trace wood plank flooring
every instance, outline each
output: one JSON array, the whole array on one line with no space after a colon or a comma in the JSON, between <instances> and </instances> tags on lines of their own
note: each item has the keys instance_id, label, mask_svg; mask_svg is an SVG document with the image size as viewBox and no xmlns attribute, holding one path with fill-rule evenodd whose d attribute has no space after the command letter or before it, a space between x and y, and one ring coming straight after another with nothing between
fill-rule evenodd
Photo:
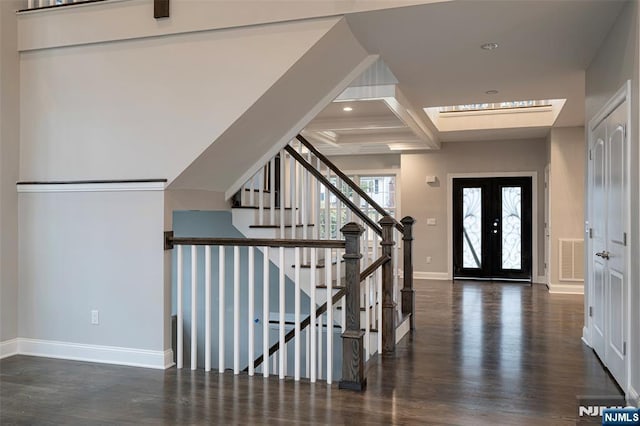
<instances>
[{"instance_id":1,"label":"wood plank flooring","mask_svg":"<svg viewBox=\"0 0 640 426\"><path fill-rule=\"evenodd\" d=\"M338 390L336 386L253 377L172 369L163 371L21 356L0 360L0 424L84 425L95 424L359 424L528 425L573 425L577 422L577 395L621 395L619 391L591 350L580 341L583 318L583 300L581 296L550 295L543 286L533 285L430 281L417 280L416 331L400 343L395 356L372 360L368 372L368 389L363 393Z\"/></svg>"}]
</instances>

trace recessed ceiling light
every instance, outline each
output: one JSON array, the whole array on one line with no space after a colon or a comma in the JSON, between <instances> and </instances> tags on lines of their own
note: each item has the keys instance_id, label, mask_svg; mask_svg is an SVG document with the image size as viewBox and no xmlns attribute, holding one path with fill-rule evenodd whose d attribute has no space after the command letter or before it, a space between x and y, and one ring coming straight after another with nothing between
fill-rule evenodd
<instances>
[{"instance_id":1,"label":"recessed ceiling light","mask_svg":"<svg viewBox=\"0 0 640 426\"><path fill-rule=\"evenodd\" d=\"M485 92L486 94L490 95L494 95L499 93L498 90L489 90Z\"/></svg>"},{"instance_id":2,"label":"recessed ceiling light","mask_svg":"<svg viewBox=\"0 0 640 426\"><path fill-rule=\"evenodd\" d=\"M343 110L343 111L348 112L352 111L353 109L352 107L346 106L348 107L344 107Z\"/></svg>"},{"instance_id":3,"label":"recessed ceiling light","mask_svg":"<svg viewBox=\"0 0 640 426\"><path fill-rule=\"evenodd\" d=\"M487 50L492 50L497 49L499 45L498 44L494 42L489 42L491 43L485 43L480 46L482 49Z\"/></svg>"}]
</instances>

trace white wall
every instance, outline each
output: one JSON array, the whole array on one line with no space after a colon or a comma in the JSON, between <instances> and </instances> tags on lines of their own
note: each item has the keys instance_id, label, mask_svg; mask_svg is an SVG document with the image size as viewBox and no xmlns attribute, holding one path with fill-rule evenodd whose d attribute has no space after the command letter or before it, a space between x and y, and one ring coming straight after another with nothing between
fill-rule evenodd
<instances>
[{"instance_id":1,"label":"white wall","mask_svg":"<svg viewBox=\"0 0 640 426\"><path fill-rule=\"evenodd\" d=\"M18 179L19 143L19 68L18 62L16 21L14 11L18 9L19 1L0 1L0 167L0 342L11 340L17 337L18 327L18 315L17 311L18 289L18 207L15 183ZM3 352L0 345L0 357Z\"/></svg>"},{"instance_id":2,"label":"white wall","mask_svg":"<svg viewBox=\"0 0 640 426\"><path fill-rule=\"evenodd\" d=\"M177 35L27 52L21 53L21 145L20 180L57 180L167 178L171 181L237 120L339 20L334 18ZM219 158L219 173L233 175L244 171L226 167L226 162ZM253 154L246 146L237 153Z\"/></svg>"},{"instance_id":3,"label":"white wall","mask_svg":"<svg viewBox=\"0 0 640 426\"><path fill-rule=\"evenodd\" d=\"M171 347L167 329L171 309L167 304L164 271L165 254L163 250L164 210L164 192L159 191L70 192L19 193L20 225L20 257L19 334L22 339L127 348L132 350L161 352ZM100 325L92 325L90 312L94 309L99 310Z\"/></svg>"},{"instance_id":4,"label":"white wall","mask_svg":"<svg viewBox=\"0 0 640 426\"><path fill-rule=\"evenodd\" d=\"M551 130L549 138L550 172L549 194L550 198L550 279L549 287L551 291L572 292L579 293L583 292L585 282L577 282L559 281L559 239L584 239L584 189L585 171L584 167L585 147L584 127L573 127L571 128L555 128Z\"/></svg>"},{"instance_id":5,"label":"white wall","mask_svg":"<svg viewBox=\"0 0 640 426\"><path fill-rule=\"evenodd\" d=\"M546 161L546 145L544 139L528 140L444 143L440 151L406 154L401 156L401 202L402 216L413 216L418 221L414 226L414 271L445 276L451 265L448 265L448 252L446 242L449 237L447 225L451 215L447 208L447 177L448 173L528 172L537 172L538 190L538 211L534 213L534 221L537 214L538 222L538 235L532 236L538 240L538 271L533 271L533 276L543 275L544 243L543 227L544 213L544 187L544 169ZM436 184L425 184L426 175L435 175L439 179ZM427 226L427 218L435 218L438 223L434 226ZM432 261L429 265L426 261L426 256L431 256Z\"/></svg>"},{"instance_id":6,"label":"white wall","mask_svg":"<svg viewBox=\"0 0 640 426\"><path fill-rule=\"evenodd\" d=\"M434 3L447 0L423 0L419 1L405 0L331 0L294 2L290 1L234 0L201 1L195 0L172 0L170 8L171 18L157 20L153 19L153 0L127 0L65 7L54 10L46 10L23 13L19 16L19 43L21 51L108 41L157 36L190 32L283 22L311 18L336 16L344 14L412 5Z\"/></svg>"},{"instance_id":7,"label":"white wall","mask_svg":"<svg viewBox=\"0 0 640 426\"><path fill-rule=\"evenodd\" d=\"M630 259L632 267L629 283L631 287L631 317L629 327L631 331L630 354L630 384L636 395L640 390L640 309L637 308L640 303L640 263L636 261L640 256L640 222L639 218L640 208L640 185L638 171L640 164L640 151L638 146L640 113L639 106L640 92L638 86L640 69L638 65L640 43L638 27L640 10L635 0L626 5L586 71L586 113L585 122L587 123L627 80L632 80L631 98L631 123L630 136L631 158L631 177L630 184L631 202ZM585 306L589 306L589 299L585 296ZM585 325L587 320L585 308Z\"/></svg>"}]
</instances>

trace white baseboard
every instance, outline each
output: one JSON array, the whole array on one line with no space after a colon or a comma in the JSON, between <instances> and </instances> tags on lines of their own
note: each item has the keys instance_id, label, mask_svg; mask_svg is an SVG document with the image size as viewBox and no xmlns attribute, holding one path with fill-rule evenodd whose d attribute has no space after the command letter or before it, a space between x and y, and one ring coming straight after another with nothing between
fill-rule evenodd
<instances>
[{"instance_id":1,"label":"white baseboard","mask_svg":"<svg viewBox=\"0 0 640 426\"><path fill-rule=\"evenodd\" d=\"M24 338L19 338L17 344L17 354L72 360L131 366L158 369L165 369L173 366L173 353L171 349L164 351L158 351L118 347L72 343Z\"/></svg>"},{"instance_id":2,"label":"white baseboard","mask_svg":"<svg viewBox=\"0 0 640 426\"><path fill-rule=\"evenodd\" d=\"M410 330L410 317L406 317L404 321L396 328L396 344L400 342L400 341Z\"/></svg>"},{"instance_id":3,"label":"white baseboard","mask_svg":"<svg viewBox=\"0 0 640 426\"><path fill-rule=\"evenodd\" d=\"M6 341L0 342L0 359L12 356L18 354L18 339L14 338Z\"/></svg>"},{"instance_id":4,"label":"white baseboard","mask_svg":"<svg viewBox=\"0 0 640 426\"><path fill-rule=\"evenodd\" d=\"M589 331L586 326L584 327L583 328L582 337L581 339L586 346L591 347L589 340Z\"/></svg>"},{"instance_id":5,"label":"white baseboard","mask_svg":"<svg viewBox=\"0 0 640 426\"><path fill-rule=\"evenodd\" d=\"M413 275L414 279L440 280L449 280L447 272L430 272L418 271L414 271Z\"/></svg>"},{"instance_id":6,"label":"white baseboard","mask_svg":"<svg viewBox=\"0 0 640 426\"><path fill-rule=\"evenodd\" d=\"M631 386L629 388L629 394L627 400L628 404L629 404L636 407L640 407L640 396L638 392Z\"/></svg>"},{"instance_id":7,"label":"white baseboard","mask_svg":"<svg viewBox=\"0 0 640 426\"><path fill-rule=\"evenodd\" d=\"M537 276L535 277L533 282L537 284L547 284L547 280L546 276Z\"/></svg>"},{"instance_id":8,"label":"white baseboard","mask_svg":"<svg viewBox=\"0 0 640 426\"><path fill-rule=\"evenodd\" d=\"M547 286L549 290L549 293L554 294L567 294L584 295L584 284L560 284L548 283Z\"/></svg>"}]
</instances>

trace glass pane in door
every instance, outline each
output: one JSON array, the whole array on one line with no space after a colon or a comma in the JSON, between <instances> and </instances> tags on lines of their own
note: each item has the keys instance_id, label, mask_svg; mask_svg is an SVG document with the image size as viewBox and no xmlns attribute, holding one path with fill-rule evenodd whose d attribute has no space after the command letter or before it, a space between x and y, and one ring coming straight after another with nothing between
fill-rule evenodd
<instances>
[{"instance_id":1,"label":"glass pane in door","mask_svg":"<svg viewBox=\"0 0 640 426\"><path fill-rule=\"evenodd\" d=\"M481 268L482 250L482 188L463 188L463 268Z\"/></svg>"},{"instance_id":2,"label":"glass pane in door","mask_svg":"<svg viewBox=\"0 0 640 426\"><path fill-rule=\"evenodd\" d=\"M502 204L502 245L501 249L502 255L502 269L518 270L522 268L522 191L521 187L503 187L501 196Z\"/></svg>"}]
</instances>

